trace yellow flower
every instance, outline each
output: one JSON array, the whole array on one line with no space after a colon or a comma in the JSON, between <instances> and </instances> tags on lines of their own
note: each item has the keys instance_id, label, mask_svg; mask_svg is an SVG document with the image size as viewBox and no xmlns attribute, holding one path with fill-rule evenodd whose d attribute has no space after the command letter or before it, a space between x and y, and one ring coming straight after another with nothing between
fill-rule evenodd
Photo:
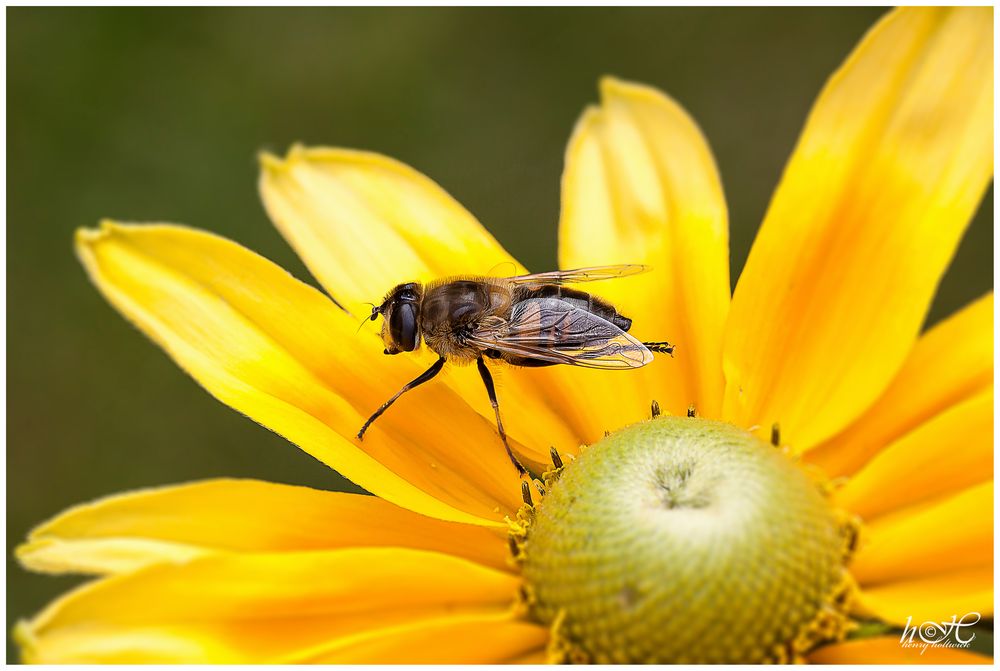
<instances>
[{"instance_id":1,"label":"yellow flower","mask_svg":"<svg viewBox=\"0 0 1000 671\"><path fill-rule=\"evenodd\" d=\"M752 660L807 654L815 661L963 661L983 659L957 649L903 649L898 634L839 642L854 620L901 625L971 612L992 616L992 294L919 335L937 284L992 176L992 9L894 10L874 28L825 87L805 126L730 301L726 206L710 150L695 124L674 101L647 87L606 78L601 84L602 104L583 113L567 151L559 250L561 267L646 262L655 271L597 289L634 320L639 339L676 341L677 356L624 374L561 367L503 371L500 406L514 447L536 474L544 471L553 445L568 464L546 478L547 494L538 507L522 506L520 484L496 437L492 412L475 371L457 367L399 401L359 443L354 436L367 414L435 359L427 352L386 358L372 329L355 333L362 305L399 281L520 267L464 209L427 178L392 160L368 153L294 147L285 159L264 155L260 188L269 216L338 304L232 241L178 226L105 224L78 234L77 253L106 298L215 397L281 435L377 496L370 497L244 480L215 480L128 493L71 509L35 530L16 554L30 570L99 576L58 600L14 632L27 660L41 662L530 662L551 659L647 659L620 644L612 623L641 597L645 555L620 546L613 581L628 562L640 582L622 589L612 610L559 603L555 586L569 584L568 600L589 598L560 573L574 558L559 555L560 533L592 536L596 528L559 526L572 491L595 506L609 503L599 461L617 446L640 451L684 422L732 437L734 454L781 482L753 500L775 508L773 527L743 521L732 541L756 558L734 557L721 548L663 580L684 590L712 570L716 555L750 568L724 600L691 599L706 621L738 621L751 605L807 615L803 621L766 622L768 640L743 640L750 629L732 626L720 637L697 640L690 650ZM795 586L844 577L844 592L761 592L771 571L786 590L792 560ZM833 544L828 530L851 530L850 518L862 521L856 552ZM765 447L741 426L765 436L778 423L784 452ZM824 555L794 554L797 540L811 534ZM672 416L616 431L648 416L651 398ZM654 604L656 618L689 606L680 601ZM796 514L803 518L790 545L779 540ZM833 493L822 499L802 473L820 478ZM696 495L661 481L659 495ZM696 461L719 446L710 440L691 452ZM730 423L683 418L692 404L700 416ZM581 454L608 429L616 433ZM632 497L628 483L610 496Z\"/></svg>"}]
</instances>

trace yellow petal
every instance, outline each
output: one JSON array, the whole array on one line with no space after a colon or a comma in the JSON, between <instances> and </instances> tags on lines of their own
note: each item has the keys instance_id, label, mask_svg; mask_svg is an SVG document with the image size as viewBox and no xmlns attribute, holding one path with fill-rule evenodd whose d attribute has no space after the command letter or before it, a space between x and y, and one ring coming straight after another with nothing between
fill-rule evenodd
<instances>
[{"instance_id":1,"label":"yellow petal","mask_svg":"<svg viewBox=\"0 0 1000 671\"><path fill-rule=\"evenodd\" d=\"M424 517L372 496L330 492L252 480L221 479L129 492L72 508L34 529L16 553L21 563L31 570L55 573L73 572L102 574L128 572L159 561L180 563L197 556L220 551L252 553L315 550L351 547L393 546L441 551L502 570L508 570L506 538L498 530Z\"/></svg>"},{"instance_id":2,"label":"yellow petal","mask_svg":"<svg viewBox=\"0 0 1000 671\"><path fill-rule=\"evenodd\" d=\"M940 622L949 620L954 613L960 618L966 613L978 613L984 618L992 617L994 600L993 581L993 569L991 565L971 569L882 584L864 589L859 597L862 609L886 621L903 626L911 616L913 622Z\"/></svg>"},{"instance_id":3,"label":"yellow petal","mask_svg":"<svg viewBox=\"0 0 1000 671\"><path fill-rule=\"evenodd\" d=\"M519 586L516 577L457 558L422 550L378 548L255 555L216 553L181 565L161 564L91 583L59 599L30 622L19 624L17 635L26 661L44 663L265 663L283 660L345 637L412 622L467 614L506 613Z\"/></svg>"},{"instance_id":4,"label":"yellow petal","mask_svg":"<svg viewBox=\"0 0 1000 671\"><path fill-rule=\"evenodd\" d=\"M993 425L994 395L991 387L973 398L948 409L904 436L880 452L834 495L837 505L868 519L889 511L959 490L993 478ZM930 380L922 384L934 385Z\"/></svg>"},{"instance_id":5,"label":"yellow petal","mask_svg":"<svg viewBox=\"0 0 1000 671\"><path fill-rule=\"evenodd\" d=\"M829 476L852 474L879 451L936 416L979 394L993 384L993 294L989 293L940 323L921 337L907 358L902 368L881 398L860 418L843 431L807 453L804 458L824 469Z\"/></svg>"},{"instance_id":6,"label":"yellow petal","mask_svg":"<svg viewBox=\"0 0 1000 671\"><path fill-rule=\"evenodd\" d=\"M548 663L549 656L546 647L540 647L540 648L517 657L514 657L506 661L506 663L513 664L544 664Z\"/></svg>"},{"instance_id":7,"label":"yellow petal","mask_svg":"<svg viewBox=\"0 0 1000 671\"><path fill-rule=\"evenodd\" d=\"M172 226L131 226L107 223L98 231L79 231L76 248L92 280L115 307L164 349L189 374L221 401L277 432L372 493L414 511L447 520L496 524L505 512L518 505L519 480L498 443L493 424L469 409L468 405L444 385L428 384L402 399L372 427L362 444L353 437L369 414L400 387L400 381L415 378L420 366L408 358L381 356L372 334L355 335L356 323L319 292L299 282L273 264L234 243L203 232Z\"/></svg>"},{"instance_id":8,"label":"yellow petal","mask_svg":"<svg viewBox=\"0 0 1000 671\"><path fill-rule=\"evenodd\" d=\"M962 649L943 647L912 648L900 646L900 636L880 636L869 638L859 639L822 647L809 654L808 661L814 664L990 664L993 658Z\"/></svg>"},{"instance_id":9,"label":"yellow petal","mask_svg":"<svg viewBox=\"0 0 1000 671\"><path fill-rule=\"evenodd\" d=\"M548 628L517 619L509 613L497 614L491 613L442 618L416 622L370 631L340 639L325 648L312 654L283 661L294 663L329 664L499 664L531 652L544 645L548 637Z\"/></svg>"},{"instance_id":10,"label":"yellow petal","mask_svg":"<svg viewBox=\"0 0 1000 671\"><path fill-rule=\"evenodd\" d=\"M728 229L726 204L712 154L698 127L676 102L652 88L605 77L601 83L602 106L585 111L568 145L562 185L562 209L559 234L559 265L564 268L623 263L650 264L652 271L637 277L592 287L635 321L631 332L644 341L667 340L677 345L675 357L654 363L628 376L604 376L616 399L629 398L629 388L641 389L640 401L633 403L631 421L638 418L654 396L668 413L683 414L692 403L703 416L718 417L722 395L721 340L729 303Z\"/></svg>"},{"instance_id":11,"label":"yellow petal","mask_svg":"<svg viewBox=\"0 0 1000 671\"><path fill-rule=\"evenodd\" d=\"M324 287L328 289L349 311L364 313L363 302L376 300L401 281L426 281L458 272L485 275L501 264L505 272L522 270L473 216L430 179L406 165L377 154L342 149L292 147L285 159L263 154L260 191L269 216Z\"/></svg>"},{"instance_id":12,"label":"yellow petal","mask_svg":"<svg viewBox=\"0 0 1000 671\"><path fill-rule=\"evenodd\" d=\"M805 450L841 430L878 399L902 364L918 334L940 278L992 176L993 139L992 8L923 8L894 10L871 31L826 86L816 104L776 192L735 291L724 344L725 416L739 424L767 427L778 421L791 448Z\"/></svg>"},{"instance_id":13,"label":"yellow petal","mask_svg":"<svg viewBox=\"0 0 1000 671\"><path fill-rule=\"evenodd\" d=\"M431 180L407 166L376 154L339 149L295 147L283 159L264 154L259 189L269 216L327 291L345 308L359 317L368 312L365 301L377 302L397 283L416 280L424 282L452 275L510 275L526 272L466 210ZM560 390L537 385L519 370L498 371L497 388L506 431L523 444L526 458L547 462L549 446L575 451L583 438L556 400ZM494 415L475 366L451 369L440 380L460 394L485 418L492 422ZM426 370L437 357L425 349L393 358L417 360ZM381 353L382 344L366 343L376 353ZM410 379L396 377L397 387ZM488 449L495 449L499 439L494 438Z\"/></svg>"},{"instance_id":14,"label":"yellow petal","mask_svg":"<svg viewBox=\"0 0 1000 671\"><path fill-rule=\"evenodd\" d=\"M866 524L861 545L850 566L853 575L863 587L905 580L993 564L993 484L992 480L944 499L906 509L874 520Z\"/></svg>"},{"instance_id":15,"label":"yellow petal","mask_svg":"<svg viewBox=\"0 0 1000 671\"><path fill-rule=\"evenodd\" d=\"M36 537L15 549L16 557L27 570L52 574L78 573L102 575L129 572L150 564L161 562L181 563L211 551L207 548L175 542L130 538L73 539L69 540L57 537Z\"/></svg>"}]
</instances>

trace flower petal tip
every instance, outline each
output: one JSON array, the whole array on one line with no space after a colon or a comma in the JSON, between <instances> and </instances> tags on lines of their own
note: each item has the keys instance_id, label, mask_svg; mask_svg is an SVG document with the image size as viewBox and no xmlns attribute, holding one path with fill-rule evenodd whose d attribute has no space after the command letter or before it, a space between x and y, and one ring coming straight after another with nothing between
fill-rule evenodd
<instances>
[{"instance_id":1,"label":"flower petal tip","mask_svg":"<svg viewBox=\"0 0 1000 671\"><path fill-rule=\"evenodd\" d=\"M81 227L77 228L74 234L74 240L77 246L85 246L102 237L106 234L108 228L108 224L102 221L98 228Z\"/></svg>"},{"instance_id":2,"label":"flower petal tip","mask_svg":"<svg viewBox=\"0 0 1000 671\"><path fill-rule=\"evenodd\" d=\"M312 149L301 142L294 142L289 148L286 154L286 162L290 162L307 157L311 153Z\"/></svg>"},{"instance_id":3,"label":"flower petal tip","mask_svg":"<svg viewBox=\"0 0 1000 671\"><path fill-rule=\"evenodd\" d=\"M258 162L262 170L266 172L280 172L286 169L287 165L286 161L277 155L266 150L260 150L257 155Z\"/></svg>"},{"instance_id":4,"label":"flower petal tip","mask_svg":"<svg viewBox=\"0 0 1000 671\"><path fill-rule=\"evenodd\" d=\"M578 148L578 144L586 138L589 129L597 127L601 122L604 116L604 112L600 106L596 104L592 104L586 106L578 118L575 125L568 145L566 151L566 161L572 160L574 149ZM563 177L565 180L565 173Z\"/></svg>"},{"instance_id":5,"label":"flower petal tip","mask_svg":"<svg viewBox=\"0 0 1000 671\"><path fill-rule=\"evenodd\" d=\"M598 83L602 101L606 105L616 99L632 99L669 98L665 93L653 87L608 75L603 75Z\"/></svg>"},{"instance_id":6,"label":"flower petal tip","mask_svg":"<svg viewBox=\"0 0 1000 671\"><path fill-rule=\"evenodd\" d=\"M98 243L103 241L124 229L129 227L111 219L106 218L99 221L97 227L81 227L77 228L74 234L74 244L78 254L88 249L92 248Z\"/></svg>"},{"instance_id":7,"label":"flower petal tip","mask_svg":"<svg viewBox=\"0 0 1000 671\"><path fill-rule=\"evenodd\" d=\"M37 545L36 541L29 540L28 542L19 545L15 547L12 554L22 568L30 570L30 556Z\"/></svg>"},{"instance_id":8,"label":"flower petal tip","mask_svg":"<svg viewBox=\"0 0 1000 671\"><path fill-rule=\"evenodd\" d=\"M320 163L325 167L334 165L372 164L382 167L394 168L398 170L407 168L391 158L372 152L341 147L321 146L310 146L300 143L294 143L288 149L283 158L267 151L258 152L258 159L265 173L277 174L290 172L299 167L318 167Z\"/></svg>"},{"instance_id":9,"label":"flower petal tip","mask_svg":"<svg viewBox=\"0 0 1000 671\"><path fill-rule=\"evenodd\" d=\"M62 574L67 572L65 567L60 567L50 562L45 561L44 557L46 549L52 546L52 541L48 539L32 539L14 548L13 554L20 566L24 569L31 572L54 575Z\"/></svg>"},{"instance_id":10,"label":"flower petal tip","mask_svg":"<svg viewBox=\"0 0 1000 671\"><path fill-rule=\"evenodd\" d=\"M260 150L257 155L258 162L264 174L278 174L287 172L294 168L297 164L306 163L316 158L316 153L323 150L317 147L310 147L298 141L289 146L283 156L268 150Z\"/></svg>"},{"instance_id":11,"label":"flower petal tip","mask_svg":"<svg viewBox=\"0 0 1000 671\"><path fill-rule=\"evenodd\" d=\"M89 267L88 263L88 259L92 256L94 247L103 239L109 235L111 230L111 226L110 222L102 221L97 228L79 227L74 233L74 250L79 260L83 263L85 267Z\"/></svg>"},{"instance_id":12,"label":"flower petal tip","mask_svg":"<svg viewBox=\"0 0 1000 671\"><path fill-rule=\"evenodd\" d=\"M628 87L628 82L614 75L609 75L605 74L599 78L598 87L603 97L614 94L617 91Z\"/></svg>"},{"instance_id":13,"label":"flower petal tip","mask_svg":"<svg viewBox=\"0 0 1000 671\"><path fill-rule=\"evenodd\" d=\"M12 638L20 650L20 654L21 662L27 664L34 663L37 659L37 640L30 623L25 620L19 620L12 629Z\"/></svg>"},{"instance_id":14,"label":"flower petal tip","mask_svg":"<svg viewBox=\"0 0 1000 671\"><path fill-rule=\"evenodd\" d=\"M578 123L578 125L581 125L598 121L602 117L603 113L601 106L597 104L592 104L586 106L580 116Z\"/></svg>"}]
</instances>

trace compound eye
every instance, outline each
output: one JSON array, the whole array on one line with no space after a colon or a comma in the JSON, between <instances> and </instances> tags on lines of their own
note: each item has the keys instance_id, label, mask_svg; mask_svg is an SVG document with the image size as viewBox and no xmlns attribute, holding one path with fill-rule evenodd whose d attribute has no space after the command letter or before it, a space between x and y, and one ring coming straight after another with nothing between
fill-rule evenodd
<instances>
[{"instance_id":1,"label":"compound eye","mask_svg":"<svg viewBox=\"0 0 1000 671\"><path fill-rule=\"evenodd\" d=\"M389 322L390 334L395 345L402 351L413 351L417 345L417 311L414 304L404 302L395 306L390 315Z\"/></svg>"}]
</instances>

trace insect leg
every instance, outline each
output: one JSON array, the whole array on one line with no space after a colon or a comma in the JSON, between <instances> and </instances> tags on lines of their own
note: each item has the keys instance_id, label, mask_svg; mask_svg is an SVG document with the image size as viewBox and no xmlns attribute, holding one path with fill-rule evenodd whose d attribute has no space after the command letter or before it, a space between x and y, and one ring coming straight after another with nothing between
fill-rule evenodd
<instances>
[{"instance_id":1,"label":"insect leg","mask_svg":"<svg viewBox=\"0 0 1000 671\"><path fill-rule=\"evenodd\" d=\"M485 363L484 359L480 356L477 360L477 366L487 391L490 401L495 413L498 431L509 458L515 467L521 475L527 474L526 470L517 459L510 448L504 428L501 419L498 402L492 377Z\"/></svg>"},{"instance_id":2,"label":"insect leg","mask_svg":"<svg viewBox=\"0 0 1000 671\"><path fill-rule=\"evenodd\" d=\"M675 348L675 346L665 341L661 341L657 342L642 342L643 345L652 352L659 352L669 354L672 356Z\"/></svg>"},{"instance_id":3,"label":"insect leg","mask_svg":"<svg viewBox=\"0 0 1000 671\"><path fill-rule=\"evenodd\" d=\"M363 435L370 425L380 416L404 393L430 380L438 374L446 361L444 357L441 357L426 371L403 387L368 418L357 434L358 440L363 440Z\"/></svg>"}]
</instances>

